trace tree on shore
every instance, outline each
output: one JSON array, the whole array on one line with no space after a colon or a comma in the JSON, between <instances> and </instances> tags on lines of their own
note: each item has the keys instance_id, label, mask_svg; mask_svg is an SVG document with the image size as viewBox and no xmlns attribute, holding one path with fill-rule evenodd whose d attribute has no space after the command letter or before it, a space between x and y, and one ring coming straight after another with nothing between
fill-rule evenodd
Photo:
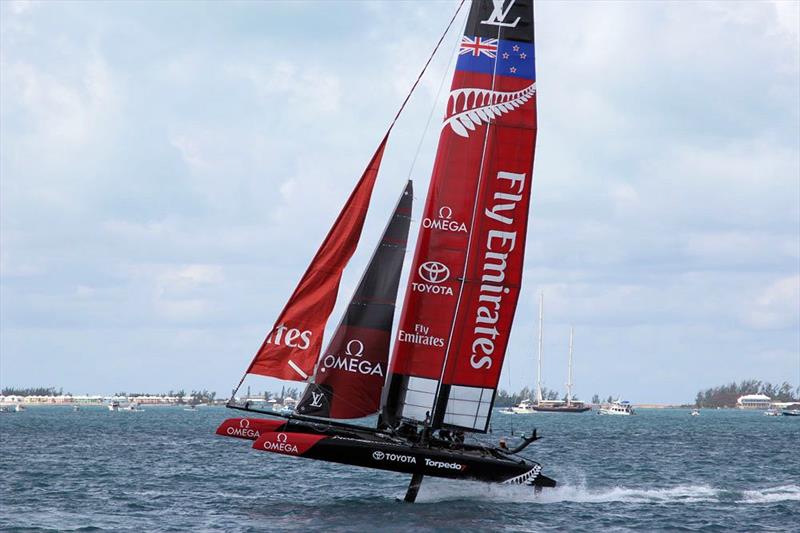
<instances>
[{"instance_id":1,"label":"tree on shore","mask_svg":"<svg viewBox=\"0 0 800 533\"><path fill-rule=\"evenodd\" d=\"M0 392L4 396L64 396L63 388L56 389L55 387L29 387L25 388L19 387L5 387ZM72 394L67 391L66 395L70 396Z\"/></svg>"},{"instance_id":2,"label":"tree on shore","mask_svg":"<svg viewBox=\"0 0 800 533\"><path fill-rule=\"evenodd\" d=\"M696 394L695 407L735 407L738 398L745 395L756 394L763 394L775 401L787 402L796 400L800 400L800 387L793 392L793 386L785 381L779 386L753 379L749 379L738 383L734 382L700 391Z\"/></svg>"}]
</instances>

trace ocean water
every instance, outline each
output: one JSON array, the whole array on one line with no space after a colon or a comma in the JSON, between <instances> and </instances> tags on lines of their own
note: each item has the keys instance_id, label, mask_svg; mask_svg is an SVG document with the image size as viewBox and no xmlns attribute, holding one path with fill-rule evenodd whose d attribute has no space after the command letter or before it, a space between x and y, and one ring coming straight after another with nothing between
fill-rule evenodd
<instances>
[{"instance_id":1,"label":"ocean water","mask_svg":"<svg viewBox=\"0 0 800 533\"><path fill-rule=\"evenodd\" d=\"M706 411L692 418L687 410L641 410L634 417L607 417L594 414L493 415L494 438L537 428L544 438L530 446L524 454L544 464L543 472L559 481L559 487L535 495L530 487L493 485L426 478L416 505L400 503L410 476L255 452L249 442L214 436L214 429L225 417L238 415L220 407L203 407L192 413L176 407L151 407L142 412L113 412L98 408L31 407L23 413L0 414L0 531L255 531L312 530L339 531L455 531L476 530L523 531L800 531L800 417L764 417L760 412Z\"/></svg>"}]
</instances>

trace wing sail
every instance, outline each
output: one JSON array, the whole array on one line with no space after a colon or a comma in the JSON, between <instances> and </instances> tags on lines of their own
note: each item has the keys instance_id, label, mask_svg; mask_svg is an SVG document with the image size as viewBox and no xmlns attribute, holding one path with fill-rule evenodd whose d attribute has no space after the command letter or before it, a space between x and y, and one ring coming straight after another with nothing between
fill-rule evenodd
<instances>
[{"instance_id":1,"label":"wing sail","mask_svg":"<svg viewBox=\"0 0 800 533\"><path fill-rule=\"evenodd\" d=\"M536 133L536 98L532 0L475 0L470 11L453 80L398 331L383 415L384 420L391 425L404 418L419 421L428 420L433 427L449 426L480 432L486 431L520 289Z\"/></svg>"}]
</instances>

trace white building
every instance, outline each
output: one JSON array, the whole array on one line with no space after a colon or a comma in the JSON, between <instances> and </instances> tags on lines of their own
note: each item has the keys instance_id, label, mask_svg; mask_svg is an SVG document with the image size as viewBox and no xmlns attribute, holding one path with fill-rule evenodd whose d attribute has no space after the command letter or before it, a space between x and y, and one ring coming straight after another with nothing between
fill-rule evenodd
<instances>
[{"instance_id":1,"label":"white building","mask_svg":"<svg viewBox=\"0 0 800 533\"><path fill-rule=\"evenodd\" d=\"M737 407L741 409L770 409L771 398L762 394L751 394L742 396L737 399Z\"/></svg>"}]
</instances>

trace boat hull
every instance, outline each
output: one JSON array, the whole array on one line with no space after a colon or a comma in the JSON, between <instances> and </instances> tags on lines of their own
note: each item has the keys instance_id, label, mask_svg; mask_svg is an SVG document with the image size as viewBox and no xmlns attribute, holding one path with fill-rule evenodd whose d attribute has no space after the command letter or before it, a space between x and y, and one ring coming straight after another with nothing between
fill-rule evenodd
<instances>
[{"instance_id":1,"label":"boat hull","mask_svg":"<svg viewBox=\"0 0 800 533\"><path fill-rule=\"evenodd\" d=\"M591 410L591 406L576 407L572 406L554 407L541 407L537 406L532 408L534 412L543 412L566 413L581 413L586 412Z\"/></svg>"},{"instance_id":2,"label":"boat hull","mask_svg":"<svg viewBox=\"0 0 800 533\"><path fill-rule=\"evenodd\" d=\"M388 434L376 433L303 422L257 419L228 419L218 429L216 434L253 440L253 448L262 451L395 472L454 479L469 479L494 483L525 484L540 487L554 487L557 482L541 474L541 464L513 456L505 456L496 450L466 446L460 449L452 449L395 441Z\"/></svg>"}]
</instances>

